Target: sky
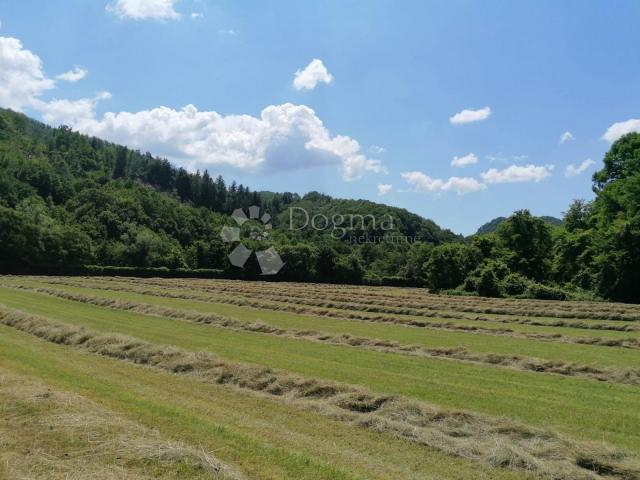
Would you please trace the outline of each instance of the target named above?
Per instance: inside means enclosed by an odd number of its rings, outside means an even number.
[[[574,198],[592,199],[591,177],[614,140],[625,133],[640,130],[640,52],[637,27],[640,22],[640,1],[596,1],[385,1],[325,0],[321,2],[270,0],[120,0],[0,1],[0,106],[15,109],[54,126],[62,125],[161,156],[191,171],[207,170],[259,190],[306,192],[316,190],[341,198],[367,199],[405,208],[456,232],[470,235],[484,222],[526,207],[538,215],[560,216]]]

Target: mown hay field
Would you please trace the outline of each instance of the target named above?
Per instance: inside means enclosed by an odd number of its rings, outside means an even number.
[[[620,304],[491,299],[432,295],[417,289],[217,280],[78,277],[0,277],[0,478],[231,478],[284,479],[640,479],[640,307]]]

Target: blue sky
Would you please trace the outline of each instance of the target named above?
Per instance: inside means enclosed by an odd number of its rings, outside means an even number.
[[[276,1],[148,0],[40,1],[0,2],[0,105],[20,110],[55,125],[60,123],[163,156],[190,169],[207,169],[261,190],[306,192],[315,189],[338,197],[365,198],[407,208],[459,233],[472,233],[481,223],[523,207],[537,214],[559,216],[573,198],[591,198],[590,178],[613,139],[625,132],[640,129],[640,52],[637,29],[640,19],[639,1],[438,1]],[[451,122],[454,115],[466,110],[463,119],[476,118],[468,123]],[[463,166],[452,166],[453,157],[465,158]]]

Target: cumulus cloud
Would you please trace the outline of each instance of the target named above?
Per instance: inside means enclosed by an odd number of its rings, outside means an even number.
[[[372,153],[377,155],[382,154],[386,152],[386,150],[384,147],[377,145],[374,144],[369,147],[369,151]]]
[[[621,137],[629,133],[636,132],[640,132],[640,119],[629,119],[629,120],[612,124],[603,135],[602,138],[609,142],[613,143]]]
[[[333,80],[333,76],[329,73],[322,60],[314,59],[302,70],[296,70],[293,82],[294,87],[298,90],[312,90],[321,82],[329,85]]]
[[[101,92],[92,98],[83,98],[78,100],[56,99],[46,102],[38,100],[34,101],[32,107],[41,112],[42,118],[45,122],[55,126],[64,125],[75,126],[92,119],[94,115],[94,109],[99,101],[110,99],[112,95],[108,92]]]
[[[581,174],[591,167],[596,162],[591,159],[586,159],[578,165],[571,164],[566,166],[565,171],[565,176],[568,177],[576,176]]]
[[[451,165],[455,167],[462,167],[478,163],[478,158],[474,153],[470,153],[466,155],[461,157],[454,157],[451,162]]]
[[[151,19],[156,20],[175,20],[180,18],[180,14],[176,11],[174,7],[178,0],[117,0],[107,5],[107,11],[116,15],[122,19],[143,20]]]
[[[573,134],[571,132],[567,131],[561,135],[559,139],[559,143],[562,144],[566,143],[567,141],[574,140],[575,138]]]
[[[552,166],[538,166],[531,164],[523,166],[512,165],[502,170],[492,168],[480,174],[485,183],[506,183],[529,182],[538,182],[551,175]]]
[[[85,78],[88,72],[86,69],[76,66],[73,69],[64,73],[57,75],[56,78],[60,80],[67,81],[73,83]]]
[[[23,47],[19,39],[8,37],[0,37],[0,106],[17,110],[21,110],[32,105],[34,99],[46,91],[53,88],[55,84],[53,80],[46,77],[43,71],[42,63],[39,57]]]
[[[270,172],[327,165],[341,165],[344,180],[355,180],[367,172],[382,173],[387,172],[380,161],[366,157],[355,139],[342,135],[332,136],[315,112],[307,106],[290,104],[274,105],[265,108],[258,117],[247,115],[222,115],[214,111],[199,111],[194,105],[188,105],[179,110],[163,107],[135,112],[106,113],[100,120],[92,114],[86,115],[92,103],[71,102],[56,112],[60,117],[60,110],[66,115],[68,111],[73,111],[76,119],[70,125],[85,133],[165,156],[187,167],[218,165],[227,165],[245,170]]]
[[[483,108],[475,110],[471,109],[465,109],[459,112],[452,116],[449,120],[451,124],[464,124],[474,122],[482,121],[488,119],[492,112],[489,106]]]
[[[362,150],[357,140],[345,135],[332,135],[312,109],[303,105],[284,104],[267,106],[258,117],[240,114],[222,115],[214,111],[200,111],[192,104],[177,110],[163,106],[136,112],[109,112],[99,118],[95,111],[98,103],[111,97],[107,91],[90,98],[42,100],[39,95],[55,86],[55,82],[44,75],[41,61],[35,54],[23,48],[18,39],[0,37],[0,106],[16,109],[26,107],[38,110],[45,122],[56,125],[65,124],[79,131],[166,157],[187,168],[206,167],[212,165],[227,165],[248,171],[271,172],[330,165],[340,165],[344,180],[355,180],[368,172],[387,173],[380,160],[369,158]]]
[[[378,195],[381,196],[385,195],[393,190],[393,186],[390,184],[378,184],[377,187]]]
[[[485,189],[487,186],[471,177],[451,177],[445,180],[441,179],[434,179],[423,173],[418,171],[413,171],[409,172],[405,172],[401,174],[402,178],[411,186],[413,191],[418,192],[439,192],[454,191],[460,195],[479,191]]]

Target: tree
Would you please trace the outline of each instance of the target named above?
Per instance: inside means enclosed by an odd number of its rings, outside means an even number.
[[[593,174],[594,190],[596,193],[601,191],[605,186],[617,180],[623,179],[636,174],[640,171],[640,133],[629,133],[616,141],[604,157],[604,168]]]
[[[519,210],[499,225],[497,232],[499,242],[507,251],[506,260],[510,270],[520,273],[528,277],[541,281],[548,279],[551,269],[550,253],[553,243],[550,228],[544,221],[531,215],[528,210]]]
[[[117,179],[125,177],[126,168],[127,164],[128,150],[124,147],[117,147],[116,153],[115,164],[112,176],[115,179]]]
[[[480,251],[474,247],[459,243],[451,243],[437,246],[432,251],[428,260],[424,263],[423,272],[426,286],[433,290],[450,289],[455,288],[461,284],[470,272],[474,270],[478,265],[481,257]]]
[[[563,223],[566,230],[570,232],[574,232],[578,230],[582,230],[588,228],[588,222],[591,205],[589,202],[577,199],[572,202],[568,210],[563,215]]]

